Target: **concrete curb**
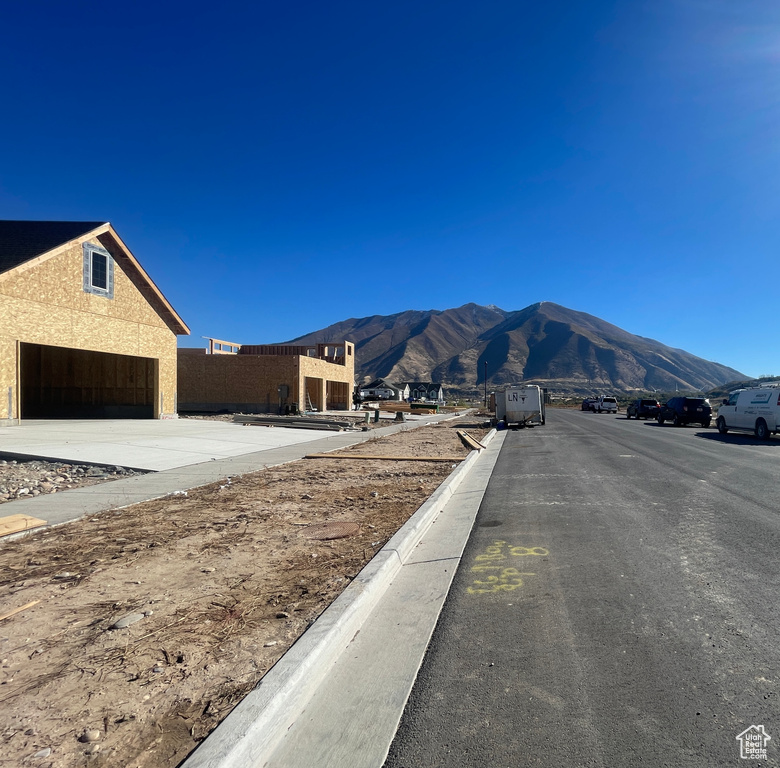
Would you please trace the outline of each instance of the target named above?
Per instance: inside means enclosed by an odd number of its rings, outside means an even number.
[[[472,451],[363,569],[339,597],[335,600],[228,716],[184,762],[181,768],[244,768],[250,765],[263,766],[283,736],[305,708],[307,703],[332,666],[357,633],[407,559],[478,459],[480,452]],[[494,429],[481,441],[487,446],[496,433]]]

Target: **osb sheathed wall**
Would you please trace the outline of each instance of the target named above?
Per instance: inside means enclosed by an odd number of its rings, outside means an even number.
[[[349,355],[346,359],[346,365],[338,365],[315,358],[309,357],[300,357],[301,367],[300,385],[302,398],[304,397],[305,378],[320,379],[322,383],[320,402],[326,399],[326,391],[335,397],[327,402],[327,408],[332,409],[344,409],[349,410],[351,406],[351,395],[354,384],[354,355]],[[327,387],[328,383],[341,383],[346,385],[346,389],[336,386]]]
[[[5,420],[12,418],[17,418],[16,413],[15,401],[17,393],[16,377],[17,343],[15,339],[4,335],[2,312],[2,304],[0,304],[0,425]]]
[[[159,367],[158,390],[155,395],[155,416],[176,413],[176,335],[115,261],[113,299],[87,293],[83,291],[83,250],[81,244],[76,245],[27,269],[19,269],[0,276],[0,419],[18,418],[19,362],[16,342],[23,342],[157,359]],[[8,388],[14,388],[13,413],[8,412]],[[87,241],[101,246],[97,239]]]
[[[207,355],[203,349],[180,349],[178,360],[178,401],[180,410],[203,411],[236,410],[251,412],[278,413],[280,406],[296,404],[301,410],[307,407],[305,382],[307,378],[317,380],[324,400],[326,382],[341,382],[342,386],[335,386],[330,389],[339,395],[339,402],[330,402],[327,406],[335,408],[349,408],[349,399],[340,397],[347,391],[351,397],[354,373],[354,356],[350,365],[343,366],[308,357],[278,355]],[[279,385],[287,386],[288,396],[279,400]],[[323,399],[318,399],[319,408]]]
[[[279,406],[278,386],[287,385],[289,394],[286,403],[301,402],[294,397],[297,390],[297,357],[272,357],[248,355],[206,355],[205,350],[191,349],[180,349],[178,359],[178,399],[180,411],[199,411],[240,410],[251,412],[277,413]]]

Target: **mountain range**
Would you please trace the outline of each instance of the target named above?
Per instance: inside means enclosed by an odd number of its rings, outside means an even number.
[[[356,346],[356,372],[359,383],[382,377],[391,381],[434,381],[459,391],[473,391],[484,385],[486,371],[489,387],[527,382],[575,393],[607,389],[621,390],[702,391],[745,376],[734,369],[633,334],[596,317],[549,302],[540,302],[517,311],[506,311],[495,306],[483,306],[471,303],[455,309],[419,311],[411,310],[392,315],[347,319],[288,342],[298,344],[352,340]]]

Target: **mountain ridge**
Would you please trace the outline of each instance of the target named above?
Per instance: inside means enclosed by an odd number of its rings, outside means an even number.
[[[385,316],[379,315],[344,320],[284,343],[304,344],[350,340],[356,344],[356,374],[359,382],[381,377],[391,380],[434,380],[465,392],[484,385],[486,362],[488,385],[495,386],[531,382],[575,392],[601,388],[622,390],[705,390],[745,376],[734,369],[643,336],[638,336],[597,317],[544,300],[515,311],[472,303],[446,310],[410,310]]]

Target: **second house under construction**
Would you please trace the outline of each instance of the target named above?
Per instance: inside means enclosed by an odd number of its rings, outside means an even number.
[[[354,344],[350,342],[304,345],[245,345],[209,338],[208,349],[178,349],[178,407],[180,412],[196,412],[287,413],[300,411],[350,410],[355,368]]]

